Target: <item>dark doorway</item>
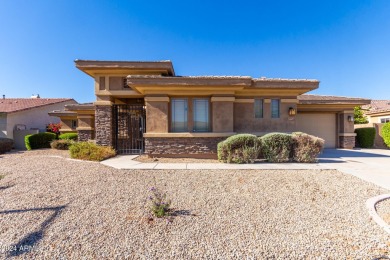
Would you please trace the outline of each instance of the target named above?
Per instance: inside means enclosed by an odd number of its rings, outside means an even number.
[[[134,105],[114,105],[113,113],[114,125],[114,146],[118,154],[140,154],[144,152],[144,141],[143,134],[145,131],[145,123],[146,115],[144,106],[139,104]]]

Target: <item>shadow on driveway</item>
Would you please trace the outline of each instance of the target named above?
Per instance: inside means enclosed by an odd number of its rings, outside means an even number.
[[[374,158],[390,158],[390,150],[378,149],[355,149],[351,150],[337,149],[324,149],[323,153],[319,156],[320,160],[322,158],[330,159],[328,158],[333,158],[344,159],[350,157]]]

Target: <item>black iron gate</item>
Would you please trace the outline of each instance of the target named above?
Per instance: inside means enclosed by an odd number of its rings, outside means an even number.
[[[144,141],[143,134],[145,131],[145,122],[146,116],[145,109],[143,105],[114,105],[113,113],[114,127],[114,142],[115,148],[118,154],[140,154],[144,152]]]

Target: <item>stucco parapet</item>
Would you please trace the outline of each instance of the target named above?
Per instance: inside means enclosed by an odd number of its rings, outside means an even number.
[[[144,133],[144,137],[149,138],[159,138],[157,137],[167,138],[171,137],[172,138],[178,138],[182,137],[184,138],[191,137],[195,138],[204,137],[227,137],[237,134],[234,132],[210,132],[206,133]]]
[[[96,106],[109,106],[113,105],[113,102],[109,101],[95,101],[93,104]]]

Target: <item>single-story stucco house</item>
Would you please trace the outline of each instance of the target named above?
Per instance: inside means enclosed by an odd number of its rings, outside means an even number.
[[[364,110],[364,115],[367,116],[369,123],[385,123],[390,122],[390,100],[371,100],[371,104],[363,105],[362,108],[363,112]]]
[[[58,123],[59,121],[58,117],[48,115],[48,112],[55,110],[59,110],[63,109],[65,105],[78,103],[73,99],[67,98],[40,98],[39,95],[35,95],[30,98],[6,98],[3,94],[3,97],[0,101],[0,137],[14,139],[15,143],[15,148],[20,149],[24,149],[24,135],[41,131],[46,131],[46,126],[50,123]]]
[[[301,131],[324,138],[328,148],[353,148],[355,143],[353,119],[353,107],[370,103],[367,99],[330,96],[304,95],[304,94],[319,87],[319,81],[304,79],[254,78],[247,76],[176,76],[171,61],[148,62],[75,60],[76,67],[91,77],[93,81],[96,101],[92,104],[82,106],[76,105],[69,105],[57,115],[63,118],[71,116],[78,119],[79,140],[95,139],[98,144],[114,147],[118,153],[146,153],[151,156],[163,156],[176,157],[180,156],[203,157],[215,157],[217,143],[232,135],[239,133],[251,133],[259,136],[271,132],[288,132]]]

